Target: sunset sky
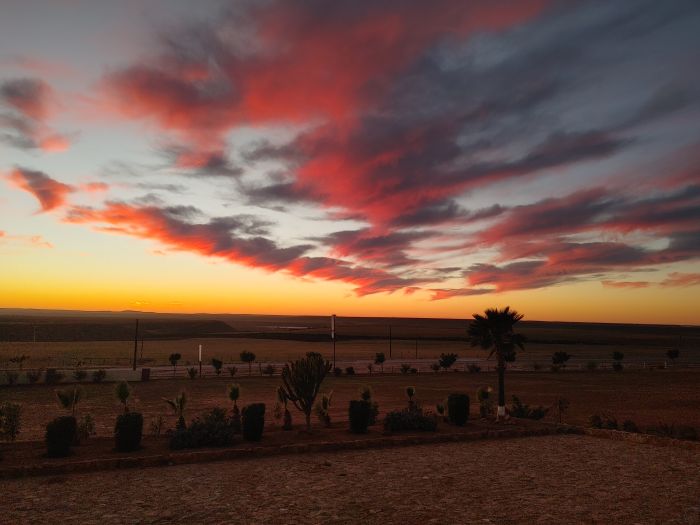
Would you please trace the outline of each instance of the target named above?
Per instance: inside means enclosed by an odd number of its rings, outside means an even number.
[[[512,305],[529,319],[700,324],[700,2],[693,0],[656,1],[434,0],[178,1],[4,0],[0,4],[0,307],[389,316],[466,317],[486,307]]]

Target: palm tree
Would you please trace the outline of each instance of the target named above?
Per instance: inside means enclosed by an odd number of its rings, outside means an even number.
[[[76,417],[77,406],[84,396],[84,391],[81,386],[75,385],[72,389],[60,390],[55,391],[59,404],[64,408],[71,411],[71,416]]]
[[[237,406],[237,401],[240,396],[240,385],[236,383],[228,385],[228,396],[231,401],[233,401],[232,420],[232,425],[235,432],[240,432],[241,426],[241,416],[239,408]]]
[[[242,362],[247,363],[249,367],[249,375],[253,374],[252,373],[252,364],[255,360],[256,359],[256,355],[252,352],[248,351],[242,351],[240,354],[240,358]]]
[[[487,309],[483,314],[473,314],[473,319],[468,326],[468,335],[471,346],[479,346],[485,350],[490,350],[489,356],[496,354],[498,377],[498,409],[497,414],[498,418],[505,416],[505,390],[504,379],[507,360],[514,358],[516,346],[524,351],[525,336],[514,332],[514,325],[524,317],[507,306],[501,310],[495,308]]]

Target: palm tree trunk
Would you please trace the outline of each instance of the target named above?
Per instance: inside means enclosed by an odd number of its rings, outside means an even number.
[[[305,414],[307,429],[308,432],[311,432],[311,417],[310,412],[309,412]]]
[[[505,362],[503,354],[499,350],[498,355],[498,363],[497,367],[498,377],[498,398],[497,419],[505,416],[505,386],[504,382],[505,376]]]

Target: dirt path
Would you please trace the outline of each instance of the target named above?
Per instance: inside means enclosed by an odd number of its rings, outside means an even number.
[[[76,475],[68,477],[29,479],[3,482],[0,494],[3,510],[0,520],[4,523],[228,523],[298,524],[303,523],[423,524],[494,523],[700,523],[700,453],[611,441],[582,436],[545,437],[287,457]]]

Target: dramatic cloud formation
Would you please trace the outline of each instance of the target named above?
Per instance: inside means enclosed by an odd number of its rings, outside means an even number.
[[[17,187],[32,194],[39,202],[41,207],[41,211],[45,212],[50,211],[62,206],[66,203],[67,196],[75,190],[72,186],[56,181],[46,174],[42,172],[17,167],[8,176],[8,180]]]
[[[594,281],[611,293],[699,284],[686,267],[700,259],[700,71],[698,67],[700,5],[696,0],[621,2],[571,2],[551,0],[322,1],[249,0],[166,27],[154,28],[151,49],[140,50],[125,61],[100,64],[96,92],[82,94],[101,119],[119,118],[102,147],[84,151],[85,157],[104,155],[102,169],[87,174],[79,161],[76,179],[62,183],[41,172],[17,167],[9,177],[14,185],[37,196],[43,212],[65,206],[69,193],[88,200],[96,207],[68,204],[67,222],[154,241],[166,247],[298,277],[349,283],[359,295],[400,290],[417,299],[449,299]],[[35,153],[67,147],[67,139],[46,126],[55,96],[49,83],[32,77],[0,81],[0,141]],[[118,129],[129,138],[111,142]],[[89,137],[98,144],[103,129]]]
[[[31,78],[20,78],[0,82],[0,100],[11,111],[7,113],[0,112],[0,140],[20,149],[39,149],[49,152],[65,151],[69,146],[69,141],[67,137],[52,130],[45,122],[50,113],[50,108],[53,102],[53,91],[47,83],[39,79]]]
[[[312,249],[312,245],[301,245],[282,247],[266,236],[268,223],[246,215],[213,218],[203,222],[193,222],[203,214],[194,207],[161,207],[146,203],[136,203],[108,202],[105,208],[71,207],[65,221],[73,223],[96,224],[104,231],[155,240],[172,249],[194,252],[202,255],[220,257],[239,264],[272,271],[285,271],[295,276],[348,282],[353,285],[358,295],[396,290],[420,282],[416,280],[400,278],[380,270],[360,267],[338,259],[305,255]]]

